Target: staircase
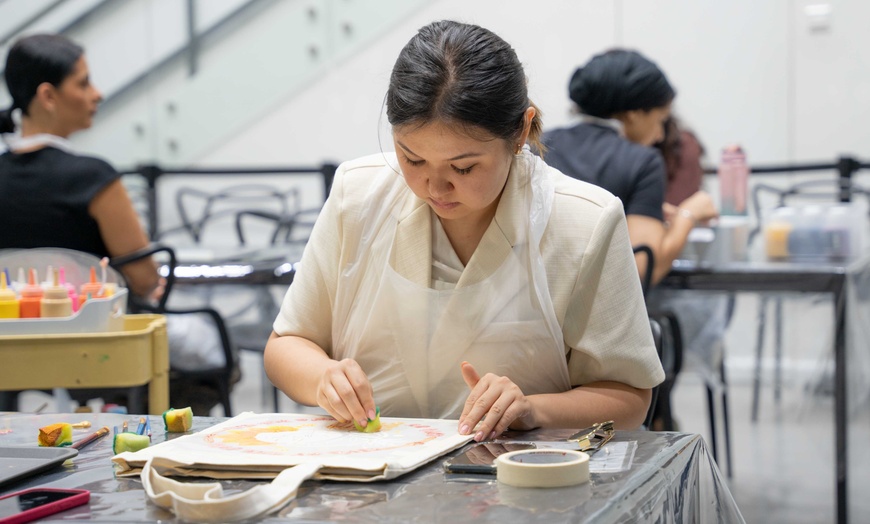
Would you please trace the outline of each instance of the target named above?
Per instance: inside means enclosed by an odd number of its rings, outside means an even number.
[[[62,32],[84,46],[92,77],[106,98],[91,130],[72,137],[78,147],[120,166],[153,163],[178,166],[188,165],[232,139],[234,135],[272,110],[383,33],[426,4],[427,0],[153,0],[36,0],[20,1],[0,0],[0,51],[4,57],[17,36],[41,32]],[[11,103],[3,85],[0,89],[0,108]],[[294,132],[304,132],[304,126],[294,126]]]

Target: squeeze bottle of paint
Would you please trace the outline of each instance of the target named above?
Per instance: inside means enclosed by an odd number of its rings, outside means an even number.
[[[64,267],[60,267],[58,275],[59,275],[59,284],[66,288],[69,297],[71,301],[72,309],[73,313],[77,312],[79,308],[79,298],[78,294],[74,285],[66,281],[65,276],[65,271]]]
[[[46,318],[63,317],[69,317],[72,313],[72,302],[65,286],[61,286],[59,282],[59,277],[56,269],[53,276],[53,284],[45,288],[40,311],[42,317]]]
[[[89,275],[90,281],[81,285],[80,288],[80,294],[79,301],[80,307],[83,307],[85,303],[88,299],[103,298],[103,296],[100,292],[102,285],[101,283],[97,281],[96,274],[96,267],[91,266]]]
[[[19,301],[14,292],[7,284],[7,272],[0,272],[0,318],[5,318],[9,319],[20,318],[20,308]]]
[[[116,290],[116,284],[107,282],[107,268],[109,264],[109,257],[104,257],[100,260],[101,272],[101,285],[100,298],[107,298],[111,297],[115,294]]]
[[[20,318],[40,318],[40,306],[44,293],[43,288],[37,284],[37,273],[35,268],[31,268],[29,275],[29,279],[28,284],[23,287],[20,292]]]

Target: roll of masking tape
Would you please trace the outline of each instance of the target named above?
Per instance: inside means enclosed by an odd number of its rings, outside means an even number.
[[[523,450],[508,452],[498,456],[496,460],[497,476],[498,481],[511,486],[541,488],[571,486],[589,481],[589,456],[581,451],[550,449],[539,449],[537,450]]]

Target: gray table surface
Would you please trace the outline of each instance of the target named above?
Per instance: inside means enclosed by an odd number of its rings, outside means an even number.
[[[700,436],[692,434],[618,431],[611,442],[636,442],[636,448],[629,467],[621,472],[592,472],[590,482],[574,487],[550,489],[515,488],[498,483],[493,477],[449,475],[443,471],[442,461],[459,450],[437,459],[411,473],[390,481],[368,483],[305,481],[296,498],[277,513],[261,519],[264,523],[289,520],[303,522],[341,521],[346,522],[454,522],[477,521],[522,522],[743,522],[742,516]],[[114,477],[110,436],[82,449],[79,455],[50,471],[0,488],[0,495],[32,487],[77,488],[91,490],[91,503],[49,517],[51,521],[84,520],[103,522],[175,522],[175,516],[147,501],[139,479]],[[42,414],[4,413],[0,415],[0,446],[35,447],[38,428],[52,423],[90,420],[94,427],[119,425],[125,420],[136,422],[139,416],[110,414]],[[512,439],[561,440],[573,433],[569,430],[537,430],[507,435]],[[161,417],[151,416],[154,444],[176,436],[164,433]],[[223,481],[227,493],[250,488],[255,481]],[[196,417],[193,431],[203,430],[225,419]],[[77,430],[76,440],[87,432]]]

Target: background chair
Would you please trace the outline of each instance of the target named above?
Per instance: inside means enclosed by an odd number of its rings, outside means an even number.
[[[684,356],[683,329],[676,312],[667,307],[667,303],[660,304],[658,300],[649,300],[654,263],[654,256],[650,247],[645,244],[632,247],[637,258],[645,257],[646,269],[641,280],[654,337],[665,374],[665,381],[654,389],[654,398],[647,416],[646,424],[648,428],[656,430],[673,431],[677,429],[670,406],[670,393],[683,366]],[[720,358],[716,367],[717,376],[715,380],[705,376],[708,411],[708,424],[710,429],[711,449],[714,458],[718,463],[718,429],[716,409],[716,398],[720,400],[722,406],[724,434],[725,455],[729,477],[731,473],[731,453],[729,415],[727,397],[727,383],[725,375],[724,360]],[[733,309],[733,297],[730,297],[731,309]]]
[[[167,305],[175,285],[175,271],[177,260],[173,249],[164,245],[154,244],[142,250],[124,256],[112,258],[109,264],[120,272],[124,265],[163,253],[166,259],[164,292],[160,298],[153,302],[131,294],[128,307],[133,312],[149,312],[167,315],[170,323],[173,315],[205,315],[212,321],[217,332],[223,356],[223,365],[198,369],[182,369],[170,366],[170,391],[186,388],[205,388],[203,393],[207,395],[209,388],[217,393],[217,398],[223,409],[225,416],[232,417],[230,391],[233,383],[238,380],[238,363],[232,348],[231,339],[222,316],[215,309],[208,307],[184,308],[172,308]],[[209,415],[200,409],[195,409],[197,415]]]
[[[647,429],[652,429],[670,431],[675,429],[669,403],[670,391],[682,366],[682,340],[679,330],[679,324],[674,315],[666,310],[651,311],[647,302],[650,325],[657,351],[665,373],[665,380],[653,389],[653,394],[645,423]],[[645,258],[645,269],[641,279],[641,284],[644,297],[646,302],[652,283],[655,259],[652,249],[647,245],[637,245],[632,248],[639,263],[641,258]],[[661,427],[653,428],[654,422]],[[665,402],[659,401],[665,398]]]
[[[300,191],[296,188],[280,190],[268,185],[247,184],[228,187],[212,192],[185,187],[179,189],[175,199],[181,225],[160,234],[162,239],[181,233],[197,246],[214,249],[216,253],[232,253],[232,259],[239,262],[262,255],[257,251],[266,252],[271,257],[283,257],[289,262],[297,262],[280,246],[294,246],[294,251],[299,251],[306,242],[320,208],[303,209]],[[226,322],[226,328],[236,349],[262,355],[280,306],[280,301],[276,295],[284,292],[283,286],[198,285],[185,287],[182,294],[186,300],[202,303],[221,312]],[[270,395],[273,411],[278,411],[279,392],[269,381],[264,372],[262,378],[264,398]],[[234,231],[236,235],[227,235],[228,231]],[[217,256],[216,261],[226,257]]]

